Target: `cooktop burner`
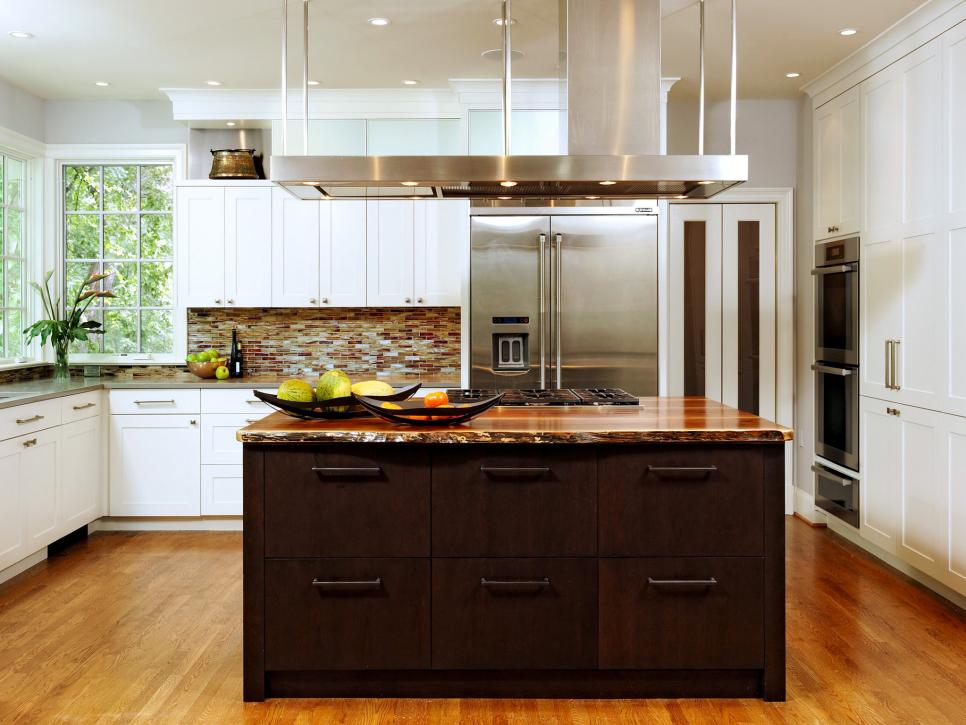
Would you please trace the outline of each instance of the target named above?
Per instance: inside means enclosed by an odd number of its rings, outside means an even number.
[[[509,389],[505,390],[487,389],[464,389],[447,390],[447,394],[451,402],[458,403],[474,402],[505,393],[500,405],[509,406],[566,406],[589,405],[638,405],[640,400],[623,390],[614,388],[574,389]]]

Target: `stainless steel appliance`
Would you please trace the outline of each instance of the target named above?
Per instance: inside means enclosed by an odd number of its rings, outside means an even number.
[[[855,477],[843,474],[836,470],[818,463],[810,467],[815,474],[815,505],[856,528],[860,527],[860,481]]]
[[[471,220],[471,358],[470,385],[475,388],[621,388],[636,396],[657,394],[658,379],[657,358],[657,218],[654,207],[630,206],[601,208],[555,208],[546,210],[493,208],[474,210]]]
[[[859,239],[854,237],[820,244],[816,249],[816,266],[813,271],[816,281],[815,295],[816,345],[815,362],[812,366],[815,378],[816,455],[855,471],[859,471]]]
[[[452,403],[471,403],[503,393],[504,397],[500,404],[509,406],[640,406],[639,398],[621,389],[613,388],[595,388],[593,389],[515,389],[508,390],[486,389],[459,389],[446,391],[449,399]]]

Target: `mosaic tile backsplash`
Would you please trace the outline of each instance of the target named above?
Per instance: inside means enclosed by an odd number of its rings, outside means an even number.
[[[298,376],[306,369],[314,371],[339,368],[351,375],[370,375],[396,379],[411,377],[460,380],[460,308],[425,307],[421,308],[249,308],[237,309],[205,308],[189,309],[187,318],[188,352],[195,352],[214,347],[227,354],[233,328],[237,328],[248,375]]]

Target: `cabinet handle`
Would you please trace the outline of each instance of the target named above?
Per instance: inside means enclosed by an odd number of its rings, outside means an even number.
[[[410,304],[411,303],[411,299],[410,297],[406,297],[404,301],[406,304]]]
[[[90,402],[82,405],[76,405],[72,406],[73,410],[77,411],[95,407],[96,403]]]
[[[379,476],[383,470],[381,466],[375,467],[312,467],[312,471],[322,476],[339,477],[370,477]]]
[[[315,298],[310,298],[309,303],[315,305],[313,304],[317,304],[317,299]]]
[[[812,364],[811,368],[813,371],[845,377],[853,374],[853,369],[834,367],[818,364]]]
[[[26,424],[38,421],[43,420],[45,416],[37,414],[29,418],[23,419],[16,419],[16,424]]]
[[[257,422],[258,422],[258,419],[245,418],[244,421],[245,423],[250,424]]]
[[[490,478],[498,478],[511,476],[517,477],[540,478],[552,470],[548,467],[499,467],[481,466],[480,471]]]
[[[227,304],[234,304],[234,300],[230,298],[226,300]]]
[[[546,577],[535,579],[493,579],[482,577],[480,580],[480,585],[485,588],[494,589],[504,591],[543,589],[551,587],[550,579]]]
[[[656,579],[648,577],[648,586],[673,589],[685,589],[689,590],[698,589],[706,589],[717,585],[717,580],[713,577],[706,579]]]
[[[899,417],[901,413],[899,409],[895,408],[887,407],[886,410],[887,414],[897,417]]]
[[[887,339],[885,342],[885,364],[884,385],[886,389],[892,389],[892,371],[891,367],[892,363],[892,357],[891,353],[892,341]]]
[[[899,364],[900,360],[899,355],[899,350],[900,340],[892,340],[892,363],[891,367],[892,371],[892,378],[893,390],[899,391],[901,387],[899,383],[900,375]]]
[[[138,400],[132,401],[137,405],[162,404],[169,404],[174,405],[176,401],[173,399],[166,399],[164,400]]]
[[[371,580],[327,580],[313,579],[312,586],[323,591],[368,591],[377,590],[382,588],[382,581],[381,576]]]
[[[219,298],[217,299],[215,299],[214,302],[216,304],[221,304],[222,302],[223,301]]]
[[[322,301],[322,304],[328,304],[329,301],[327,297],[323,297],[321,301]]]
[[[416,301],[417,301],[418,304],[422,304],[423,303],[423,299],[422,297],[418,297]]]
[[[262,402],[261,400],[257,399],[246,399],[245,403],[252,404],[257,404]]]
[[[25,441],[24,440],[22,444],[24,448],[28,448],[33,446],[37,444],[38,440],[37,438],[33,438]]]
[[[825,479],[836,483],[844,487],[852,486],[852,480],[847,479],[839,476],[836,476],[822,468],[812,464],[811,470],[817,475]]]
[[[659,476],[665,473],[701,473],[709,475],[718,470],[715,465],[703,466],[658,466],[648,465],[646,469],[648,473],[653,473]]]

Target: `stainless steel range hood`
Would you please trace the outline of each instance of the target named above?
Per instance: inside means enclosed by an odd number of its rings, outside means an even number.
[[[569,156],[533,156],[509,155],[512,73],[511,23],[503,22],[503,98],[504,156],[271,156],[271,179],[303,199],[335,198],[467,198],[479,200],[709,198],[748,179],[748,156],[734,154],[736,56],[734,52],[735,6],[732,0],[732,155],[659,155],[660,76],[660,0],[568,0],[568,52],[568,126]],[[704,126],[704,0],[701,0],[701,72],[700,135]],[[303,119],[308,117],[307,59],[303,64]],[[283,61],[283,129],[287,129],[287,78]],[[510,0],[502,0],[504,19],[510,18]],[[307,124],[303,124],[303,148],[307,148]],[[307,15],[303,48],[308,46]],[[287,56],[283,29],[283,57]],[[697,146],[703,152],[703,137]]]

